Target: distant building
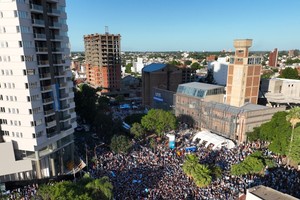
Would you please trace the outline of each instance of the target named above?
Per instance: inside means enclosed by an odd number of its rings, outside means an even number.
[[[154,88],[158,88],[166,90],[175,92],[176,91],[179,84],[182,83],[182,71],[178,68],[172,65],[159,63],[152,63],[152,64],[145,66],[142,71],[142,92],[143,104],[147,106],[153,106],[153,101],[155,101],[154,94]]]
[[[206,57],[206,62],[212,62],[216,60],[216,55],[208,55],[210,56]]]
[[[282,107],[274,108],[248,103],[240,107],[232,106],[223,103],[225,90],[223,86],[194,82],[193,83],[181,84],[179,85],[174,99],[175,111],[175,115],[183,122],[187,123],[191,127],[202,129],[203,128],[240,143],[246,141],[246,132],[253,131],[253,128],[259,126],[263,123],[268,122],[276,112],[286,110]]]
[[[269,105],[278,107],[276,106],[284,105],[290,107],[296,105],[300,106],[300,80],[291,79],[275,78],[274,78],[269,80],[268,85],[268,90],[265,94],[265,98],[266,97],[269,104]]]
[[[272,67],[277,67],[278,52],[277,48],[275,48],[271,53],[270,51],[269,57],[269,61],[268,65]]]
[[[249,49],[252,45],[252,39],[243,39],[241,40],[239,39],[234,41],[234,46],[236,49],[235,56],[230,58],[230,62],[228,68],[227,82],[226,103],[230,105],[240,107],[244,105],[245,103],[249,103],[256,104],[258,99],[259,86],[260,82],[261,68],[261,57],[255,57],[253,56],[249,57]]]
[[[87,82],[94,87],[101,87],[103,88],[102,92],[120,91],[121,72],[120,43],[121,38],[120,34],[115,35],[113,34],[106,33],[104,34],[92,34],[84,36],[85,52],[86,68],[86,72]]]
[[[295,55],[295,50],[289,50],[288,53],[289,58],[290,57],[294,57]]]
[[[227,74],[229,62],[229,57],[219,57],[217,60],[217,61],[208,62],[208,69],[212,69],[213,71],[213,76],[216,83],[216,84],[226,86],[227,80]]]
[[[137,58],[137,62],[133,62],[133,65],[131,71],[137,73],[142,73],[142,70],[144,66],[143,62],[143,58]]]

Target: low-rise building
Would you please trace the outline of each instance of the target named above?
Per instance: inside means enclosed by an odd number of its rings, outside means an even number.
[[[182,121],[188,124],[192,127],[200,129],[204,128],[227,138],[229,138],[239,143],[246,142],[246,133],[253,131],[253,128],[259,126],[263,123],[268,122],[276,112],[285,110],[285,107],[274,108],[248,103],[240,107],[224,104],[224,87],[222,86],[193,82],[194,83],[180,84],[175,95],[175,115]]]

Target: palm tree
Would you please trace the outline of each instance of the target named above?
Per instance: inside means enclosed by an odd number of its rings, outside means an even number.
[[[112,193],[113,187],[108,177],[106,176],[105,176],[98,179],[96,179],[92,181],[86,185],[86,188],[91,189],[94,197],[96,198],[94,199],[108,199],[108,200],[112,199],[113,195]]]
[[[288,115],[286,116],[286,120],[289,121],[292,125],[292,132],[290,140],[288,156],[288,159],[287,164],[289,164],[290,160],[290,156],[292,144],[294,136],[294,131],[296,124],[300,122],[300,107],[295,107],[290,110]]]

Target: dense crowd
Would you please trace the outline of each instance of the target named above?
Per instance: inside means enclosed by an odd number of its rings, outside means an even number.
[[[191,152],[184,152],[184,148],[187,143],[182,145],[180,149],[170,150],[167,145],[161,144],[154,149],[150,148],[148,144],[140,145],[136,143],[130,154],[117,154],[113,153],[107,149],[98,149],[98,158],[97,162],[90,171],[94,177],[109,176],[114,186],[114,195],[115,199],[235,199],[241,194],[245,193],[247,188],[262,184],[299,198],[300,196],[300,178],[299,171],[289,167],[281,166],[282,160],[278,158],[266,149],[260,144],[255,143],[246,145],[241,145],[231,149],[224,148],[217,150],[213,150],[204,146],[199,143],[196,153],[201,164],[212,164],[220,166],[223,170],[222,177],[214,179],[208,187],[202,188],[197,187],[191,178],[187,177],[181,168],[186,154]],[[241,177],[237,177],[230,175],[230,169],[231,165],[241,162],[243,159],[257,149],[261,149],[267,155],[273,156],[277,164],[277,168],[266,170],[265,176],[255,175],[246,175]],[[177,135],[179,138],[183,135]]]

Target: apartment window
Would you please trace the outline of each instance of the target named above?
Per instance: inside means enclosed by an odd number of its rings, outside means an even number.
[[[23,73],[23,75],[27,75],[27,72],[24,68]]]
[[[3,100],[3,95],[0,95],[0,100]]]
[[[16,26],[16,32],[19,33],[20,31],[20,26]]]
[[[19,137],[19,132],[16,132],[16,137]]]
[[[12,133],[12,137],[15,137],[15,133],[13,131]]]
[[[23,46],[22,41],[19,41],[19,47],[22,47]]]
[[[17,96],[14,96],[14,100],[17,101]]]
[[[32,138],[36,138],[36,134],[34,133],[32,133]]]
[[[28,75],[35,75],[35,69],[28,69],[27,72]]]
[[[28,89],[29,88],[28,83],[25,83],[25,88]]]
[[[5,112],[5,107],[0,107],[0,112]]]

